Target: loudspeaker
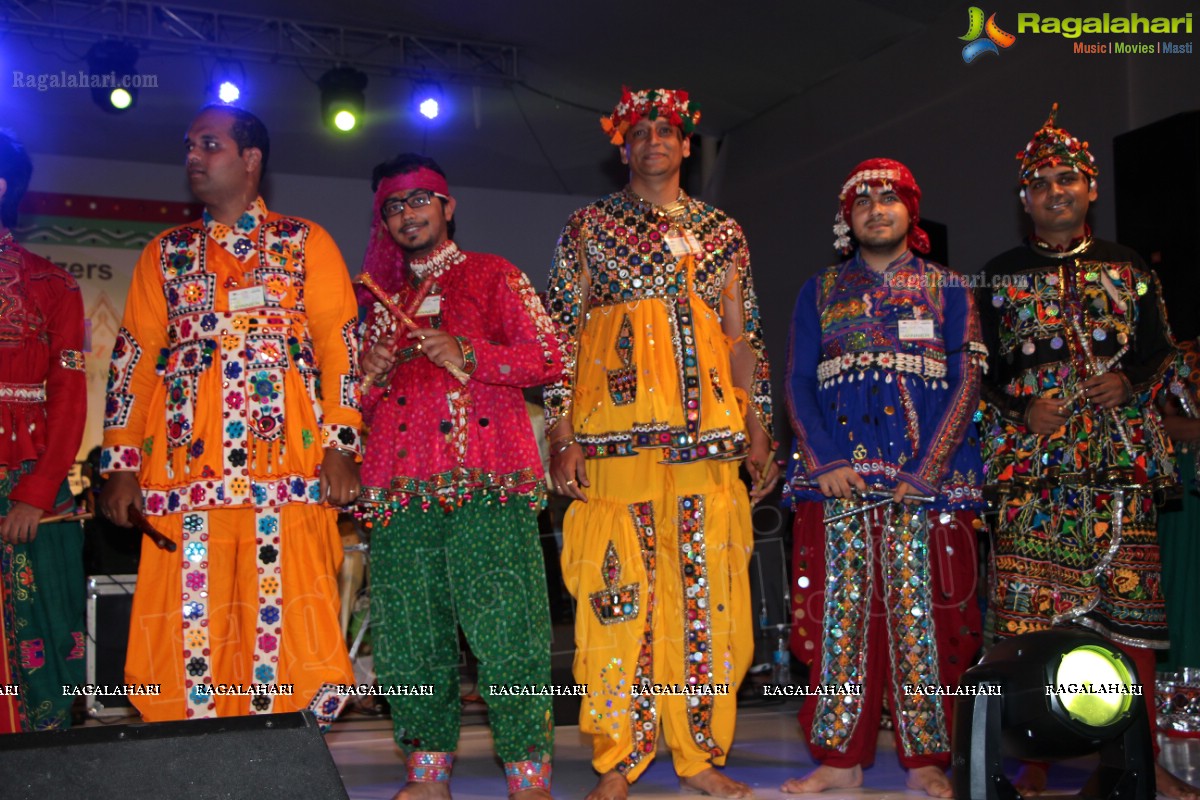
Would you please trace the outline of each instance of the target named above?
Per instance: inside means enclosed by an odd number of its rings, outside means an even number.
[[[1161,279],[1170,324],[1178,340],[1195,339],[1200,333],[1200,315],[1195,314],[1200,298],[1200,241],[1194,230],[1200,217],[1200,197],[1193,188],[1200,179],[1200,111],[1189,111],[1114,137],[1114,174],[1115,206],[1118,242],[1136,250]],[[1103,174],[1101,175],[1101,202],[1104,198]]]
[[[0,782],[0,800],[52,800],[60,797],[91,800],[160,800],[185,796],[189,800],[224,800],[276,796],[300,800],[349,799],[313,714],[307,712],[116,726],[77,728],[61,732],[44,732],[0,736],[0,763],[5,777]]]

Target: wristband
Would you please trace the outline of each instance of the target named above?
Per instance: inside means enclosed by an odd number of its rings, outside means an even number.
[[[573,437],[569,437],[563,441],[551,444],[552,451],[552,455],[555,456],[561,455],[568,448],[573,445],[578,444],[577,440]]]

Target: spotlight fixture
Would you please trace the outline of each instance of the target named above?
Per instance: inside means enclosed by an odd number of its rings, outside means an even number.
[[[364,91],[367,84],[367,76],[360,71],[347,67],[337,67],[323,74],[318,82],[321,93],[322,116],[326,124],[341,132],[349,132],[357,126],[364,109],[365,101]]]
[[[415,110],[429,121],[436,119],[440,115],[443,94],[440,86],[435,83],[425,82],[419,82],[413,87],[412,103]]]
[[[218,99],[223,103],[230,104],[237,102],[240,97],[240,89],[236,83],[228,81],[222,81],[218,87],[217,92]]]
[[[1099,765],[1081,792],[1085,797],[1115,800],[1152,800],[1155,796],[1154,760],[1145,703],[1134,665],[1118,647],[1100,635],[1078,628],[1056,628],[1002,640],[961,677],[963,690],[973,692],[956,698],[952,751],[954,796],[960,800],[1020,800],[1020,795],[1002,772],[1002,755],[1037,761],[1058,760],[1098,753]]]
[[[90,84],[93,100],[101,109],[113,113],[121,113],[135,106],[138,96],[136,63],[139,53],[132,45],[114,40],[106,40],[95,43],[86,54]]]
[[[209,86],[210,102],[217,102],[225,104],[235,104],[241,99],[243,87],[246,83],[245,71],[241,64],[235,61],[219,61],[212,71]]]

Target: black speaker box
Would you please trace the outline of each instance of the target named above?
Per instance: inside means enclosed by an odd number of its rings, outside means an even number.
[[[310,712],[173,722],[79,728],[61,732],[44,732],[0,736],[0,800],[163,800],[170,797],[192,800],[239,800],[276,796],[299,800],[349,800],[317,722]]]

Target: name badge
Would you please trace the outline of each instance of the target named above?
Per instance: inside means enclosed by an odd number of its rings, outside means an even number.
[[[229,310],[234,311],[264,306],[265,302],[264,288],[261,284],[228,292]]]
[[[441,295],[428,295],[422,301],[415,314],[416,317],[432,316],[440,313],[441,301]]]
[[[912,320],[899,320],[899,338],[902,340],[927,340],[935,338],[935,332],[934,321],[931,319],[916,319]]]
[[[678,258],[693,253],[698,253],[701,249],[699,242],[690,230],[672,232],[666,236],[666,243],[672,255]]]

